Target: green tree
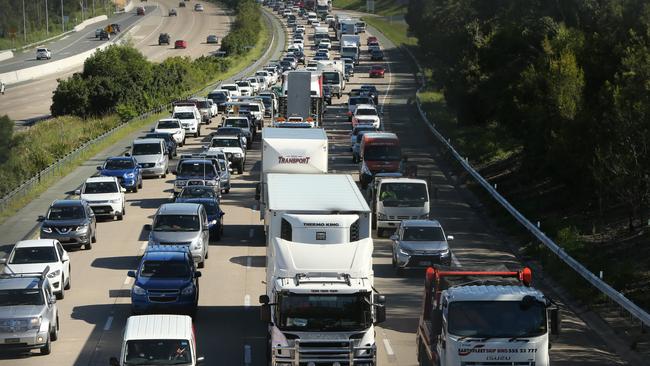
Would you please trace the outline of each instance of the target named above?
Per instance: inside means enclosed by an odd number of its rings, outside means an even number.
[[[6,162],[10,158],[12,151],[12,141],[13,135],[14,123],[7,115],[3,115],[5,116],[0,117],[0,162]]]

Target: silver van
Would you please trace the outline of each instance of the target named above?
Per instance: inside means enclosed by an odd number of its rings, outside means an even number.
[[[148,245],[181,245],[188,246],[192,255],[194,262],[197,263],[199,268],[203,268],[208,255],[209,237],[209,223],[205,209],[202,204],[192,203],[167,203],[160,206],[154,217],[152,225],[146,225],[144,229],[149,230],[149,236]]]
[[[169,158],[164,139],[150,138],[134,140],[131,147],[130,153],[136,160],[141,168],[143,176],[158,176],[162,178],[165,178],[168,171]]]

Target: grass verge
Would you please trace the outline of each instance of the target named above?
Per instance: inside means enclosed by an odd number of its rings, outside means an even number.
[[[402,15],[407,12],[407,7],[399,1],[391,0],[375,0],[375,14],[383,16],[389,16]],[[333,6],[337,8],[349,10],[353,10],[362,12],[366,12],[366,0],[333,0]]]
[[[377,17],[367,16],[362,18],[366,23],[374,27],[379,30],[397,46],[413,46],[417,44],[417,38],[407,36],[408,26],[406,23],[399,21],[390,21]]]

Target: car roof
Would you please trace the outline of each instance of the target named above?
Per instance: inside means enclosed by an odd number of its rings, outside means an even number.
[[[376,110],[376,107],[372,105],[368,104],[357,104],[357,110],[362,109],[369,109]]]
[[[199,210],[201,206],[200,204],[190,203],[165,203],[160,206],[156,215],[163,215],[186,214],[196,214]]]
[[[140,144],[157,143],[164,142],[164,140],[160,138],[146,138],[142,139],[138,139],[133,141],[133,145]]]
[[[403,220],[401,224],[403,228],[404,227],[442,227],[439,221],[435,220]]]
[[[156,122],[170,121],[174,121],[179,122],[181,121],[177,118],[164,118],[159,120]]]
[[[54,200],[50,206],[63,207],[81,206],[85,203],[84,202],[83,200],[71,199],[64,199],[62,200]]]
[[[41,247],[50,247],[54,246],[55,239],[33,239],[31,240],[22,240],[17,242],[14,247],[17,248]]]
[[[116,177],[98,176],[96,177],[91,177],[87,178],[86,183],[101,182],[114,182],[118,179]]]
[[[188,340],[193,339],[192,334],[193,330],[191,317],[184,315],[154,314],[147,315],[131,316],[127,319],[127,323],[124,332],[124,340],[153,339],[175,339]]]
[[[201,204],[208,203],[213,204],[219,207],[221,205],[216,197],[209,198],[211,197],[200,197],[186,198],[180,197],[181,202],[177,202],[180,203],[192,203]]]

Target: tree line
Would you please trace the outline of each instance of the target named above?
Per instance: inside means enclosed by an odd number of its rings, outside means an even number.
[[[531,180],[548,177],[566,186],[577,199],[597,199],[626,204],[632,218],[639,218],[648,206],[650,195],[650,3],[644,0],[410,0],[406,19],[410,30],[417,38],[422,61],[432,71],[431,82],[443,91],[447,102],[461,124],[480,126],[496,123],[523,145],[523,168]]]

